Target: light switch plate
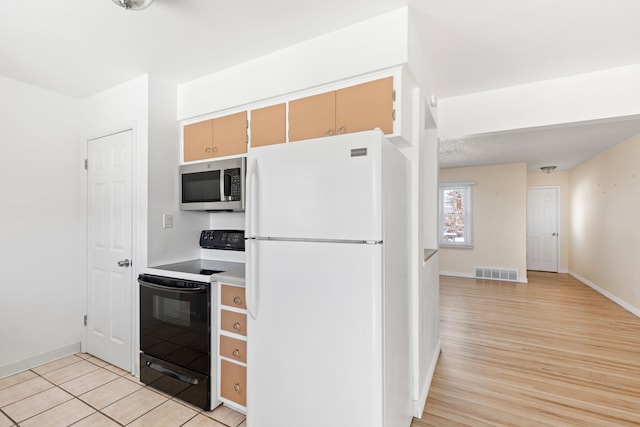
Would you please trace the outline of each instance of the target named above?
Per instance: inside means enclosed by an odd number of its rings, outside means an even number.
[[[171,214],[163,214],[163,228],[172,228],[173,226],[173,215]]]

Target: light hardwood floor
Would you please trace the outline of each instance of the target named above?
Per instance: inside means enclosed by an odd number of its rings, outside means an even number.
[[[439,426],[640,426],[640,319],[568,275],[550,273],[528,272],[529,284],[441,277],[441,334],[442,350],[422,418],[413,422],[412,427]]]

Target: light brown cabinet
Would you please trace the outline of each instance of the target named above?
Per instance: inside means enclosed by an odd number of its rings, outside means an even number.
[[[258,109],[252,110],[250,123],[251,135],[251,148],[282,143],[286,142],[286,104],[283,103]]]
[[[223,309],[221,311],[221,317],[220,328],[225,331],[241,335],[246,336],[246,323],[247,321],[246,314],[236,312]]]
[[[220,385],[220,393],[222,397],[237,403],[242,406],[246,406],[246,367],[223,360],[221,362]]]
[[[289,141],[292,142],[307,139],[335,135],[335,91],[289,101]]]
[[[191,124],[183,126],[183,156],[185,162],[232,155],[246,153],[247,149],[247,112],[245,111],[230,115]]]
[[[220,338],[220,352],[219,350],[220,355],[229,359],[246,363],[246,356],[247,342],[245,341],[222,335]]]
[[[246,309],[246,305],[244,288],[239,287],[235,286],[225,285],[221,285],[221,304],[225,306],[234,307],[242,309]]]
[[[218,398],[224,403],[242,412],[246,411],[247,344],[247,314],[244,287],[231,284],[220,284],[219,291],[219,303],[218,316],[219,321],[218,336],[218,359],[219,363],[218,388]]]
[[[393,76],[369,82],[326,93],[290,101],[289,106],[289,141],[293,142],[305,139],[336,135],[380,128],[386,135],[393,132],[394,101],[393,88]]]

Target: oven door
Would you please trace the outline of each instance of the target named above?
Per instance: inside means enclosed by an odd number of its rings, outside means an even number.
[[[140,350],[145,354],[206,375],[210,374],[211,341],[210,334],[210,300],[210,285],[205,283],[198,284],[193,282],[197,286],[190,288],[170,288],[149,281],[142,275],[138,280],[140,287]]]

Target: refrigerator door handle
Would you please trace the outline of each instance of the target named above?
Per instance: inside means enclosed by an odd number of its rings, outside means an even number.
[[[257,159],[253,158],[248,166],[247,173],[247,179],[246,218],[245,235],[247,236],[246,245],[246,260],[247,268],[246,295],[247,311],[251,318],[256,319],[257,315],[257,300],[258,296],[257,285],[257,274],[256,270],[257,264],[257,248],[258,244],[255,238],[257,232],[258,190],[258,166]]]
[[[246,261],[248,265],[247,272],[248,272],[246,286],[246,297],[247,311],[251,318],[257,319],[258,299],[257,265],[257,255],[258,240],[254,239],[248,239],[246,242],[248,246],[246,254],[247,258]]]
[[[246,206],[247,218],[245,234],[249,237],[255,237],[257,232],[257,216],[258,208],[257,204],[258,192],[258,166],[257,159],[253,158],[248,166],[247,175],[246,192],[248,196],[246,200]]]

